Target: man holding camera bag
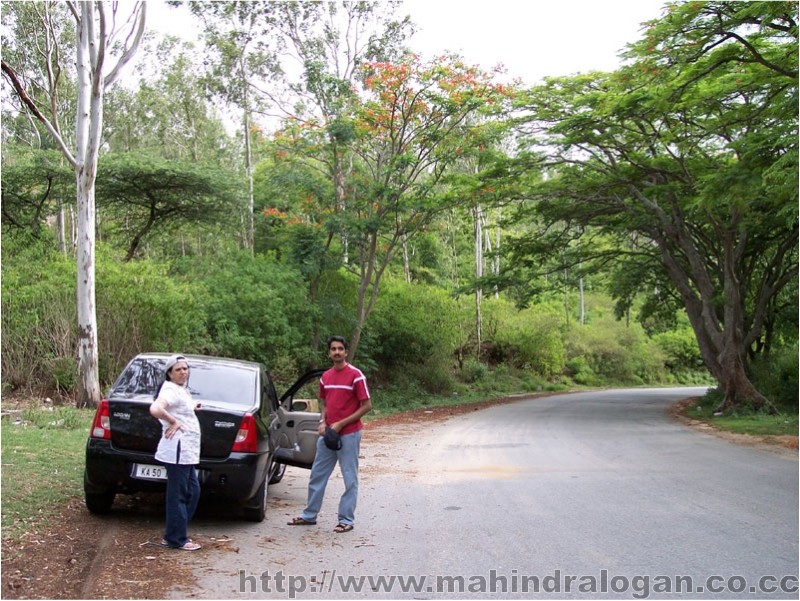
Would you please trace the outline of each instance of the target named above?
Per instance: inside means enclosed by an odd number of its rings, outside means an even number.
[[[288,525],[316,525],[329,477],[338,461],[346,489],[340,499],[338,511],[338,523],[333,531],[338,533],[353,531],[358,492],[358,460],[363,423],[360,419],[372,409],[366,378],[361,371],[347,362],[348,347],[342,336],[332,336],[327,341],[328,355],[334,365],[321,376],[319,393],[321,416],[318,430],[320,437],[317,442],[316,454],[310,474],[307,506],[300,516],[291,520]]]

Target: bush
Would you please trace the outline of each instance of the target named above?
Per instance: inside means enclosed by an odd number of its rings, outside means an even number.
[[[76,282],[74,261],[45,250],[46,242],[32,243],[26,247],[16,247],[9,254],[4,236],[3,242],[4,254],[2,277],[2,370],[4,386],[11,389],[53,387],[57,384],[50,370],[57,363],[62,376],[61,384],[69,385],[71,380],[61,360],[75,361],[77,314],[75,308],[75,290]]]
[[[654,334],[653,339],[665,354],[665,365],[674,380],[678,383],[688,385],[709,383],[713,380],[705,367],[694,332],[689,325],[684,313],[680,313],[678,320],[678,325],[676,329]]]
[[[471,357],[465,360],[462,370],[462,379],[468,383],[476,383],[484,380],[489,372],[489,368],[484,364]]]
[[[144,351],[193,353],[200,351],[207,344],[202,289],[195,283],[185,282],[170,275],[166,265],[147,260],[121,263],[104,249],[98,255],[96,300],[97,304],[98,338],[101,381],[110,383],[133,356]]]
[[[773,349],[770,353],[757,357],[750,367],[750,375],[752,383],[763,394],[780,410],[791,413],[796,413],[798,409],[798,345]]]
[[[272,369],[277,368],[281,375],[291,373],[295,376],[309,363],[309,341],[319,319],[318,311],[307,300],[307,286],[297,272],[290,268],[279,264],[267,256],[240,251],[224,255],[212,263],[199,257],[180,265],[180,269],[198,285],[204,287],[205,324],[209,336],[204,351],[210,354],[262,362]]]
[[[78,383],[77,356],[76,266],[74,259],[32,248],[4,261],[2,284],[3,303],[2,322],[3,339],[2,354],[3,382],[13,388],[48,389],[70,396]],[[101,245],[97,245],[96,304],[100,385],[108,385],[134,354],[146,350],[154,350],[190,352],[200,347],[205,339],[204,326],[192,286],[177,281],[168,275],[165,267],[148,261],[121,263]]]
[[[451,380],[444,375],[451,371],[456,344],[457,321],[457,308],[455,302],[442,289],[422,284],[407,284],[401,281],[387,279],[382,286],[380,295],[366,326],[366,335],[362,342],[365,350],[384,369],[404,378],[410,365],[424,365],[425,369],[417,373],[423,377],[421,384],[430,392],[446,390],[451,386]]]
[[[494,298],[489,304],[491,313],[498,322],[494,341],[506,363],[513,367],[529,369],[542,378],[548,379],[560,374],[564,370],[565,354],[562,331],[563,321],[561,316],[553,313],[543,306],[536,306],[520,311],[503,301]]]
[[[664,366],[664,354],[660,347],[648,338],[638,323],[627,326],[608,314],[594,319],[589,325],[573,327],[567,334],[569,362],[581,357],[585,363],[578,365],[577,373],[587,377],[589,373],[596,374],[597,381],[585,384],[618,383],[638,385],[646,383],[650,384],[664,381],[667,375]]]

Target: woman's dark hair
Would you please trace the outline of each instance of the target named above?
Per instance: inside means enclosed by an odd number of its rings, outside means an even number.
[[[336,335],[330,336],[327,340],[327,347],[329,351],[332,342],[340,342],[344,346],[345,350],[348,350],[348,345],[345,338],[341,336]]]

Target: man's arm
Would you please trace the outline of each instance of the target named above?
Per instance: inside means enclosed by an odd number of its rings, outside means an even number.
[[[346,426],[357,421],[366,414],[372,410],[371,398],[368,398],[361,402],[357,410],[349,416],[338,421],[331,425],[331,428],[338,432],[339,432]]]
[[[320,415],[320,419],[318,427],[318,433],[320,436],[324,435],[326,426],[326,414],[325,399],[319,398]]]

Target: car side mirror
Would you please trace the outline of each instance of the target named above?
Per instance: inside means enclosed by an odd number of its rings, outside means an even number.
[[[292,399],[291,406],[291,411],[304,412],[319,413],[319,401],[316,399]]]

